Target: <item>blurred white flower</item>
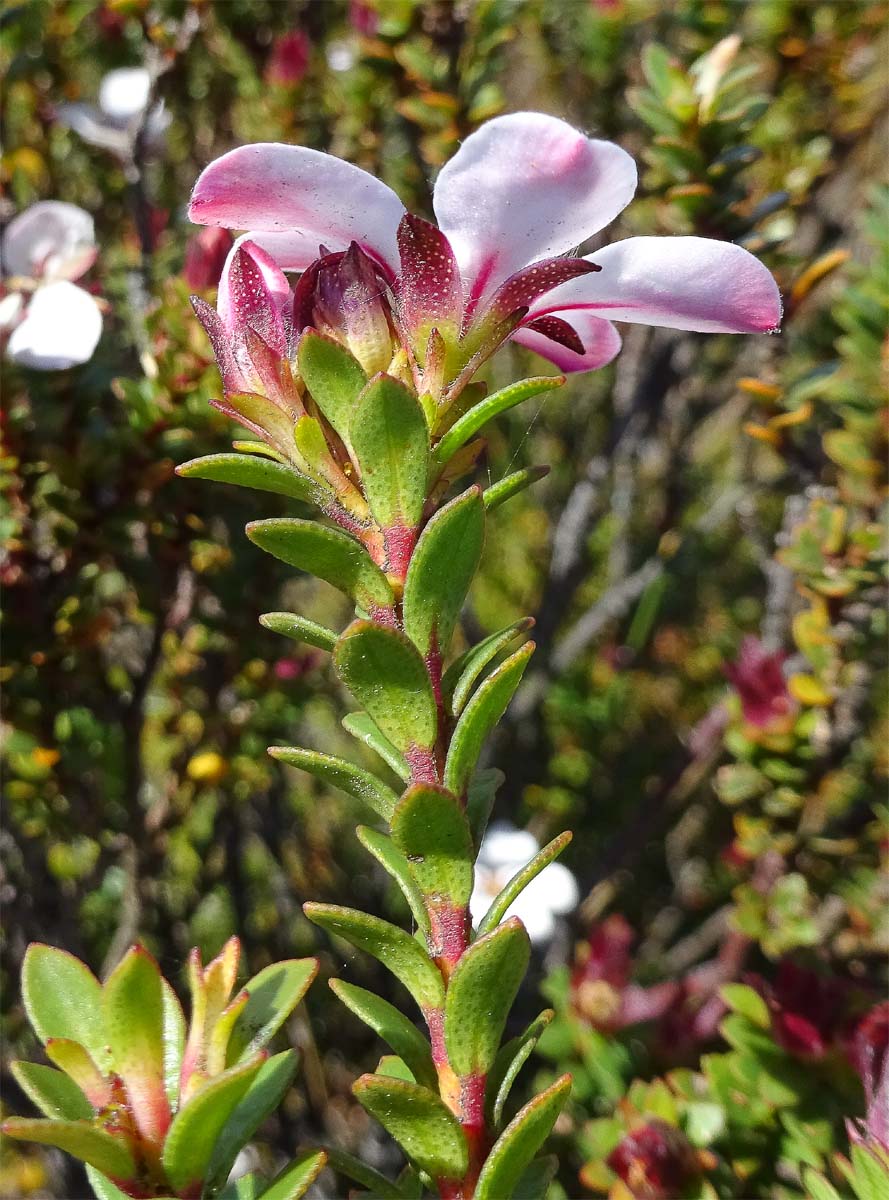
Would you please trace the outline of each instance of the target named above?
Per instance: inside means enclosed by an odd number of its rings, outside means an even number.
[[[70,103],[59,105],[56,118],[91,144],[111,151],[125,159],[132,153],[134,134],[141,122],[150,97],[151,85],[150,74],[144,67],[118,68],[106,74],[100,83],[98,105],[86,103]],[[147,146],[156,148],[162,141],[164,133],[171,120],[161,100],[153,106],[146,121],[145,142]]]
[[[470,910],[475,926],[483,919],[490,905],[510,879],[534,857],[540,848],[538,842],[530,832],[518,829],[507,822],[498,822],[490,826],[482,841],[476,866],[475,885],[470,901]],[[556,927],[556,917],[571,912],[579,900],[579,891],[573,875],[563,864],[551,863],[527,885],[507,911],[506,916],[517,916],[522,920],[532,941],[539,944],[551,940]]]
[[[13,219],[3,232],[0,250],[7,293],[0,303],[0,333],[9,334],[6,357],[23,365],[44,370],[58,370],[90,360],[102,331],[102,314],[94,297],[71,281],[85,274],[96,258],[93,217],[77,206],[59,201],[44,201],[34,204]]]

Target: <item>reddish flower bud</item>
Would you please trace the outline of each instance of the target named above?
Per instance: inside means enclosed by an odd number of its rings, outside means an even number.
[[[793,711],[794,702],[787,688],[782,669],[787,654],[779,651],[769,652],[758,638],[749,635],[743,639],[737,661],[725,666],[725,673],[739,695],[744,719],[751,725],[764,729],[774,725]]]
[[[292,87],[300,83],[306,73],[310,61],[311,43],[307,34],[300,30],[294,30],[277,38],[273,44],[265,68],[264,76],[267,83],[284,87]]]
[[[628,1187],[638,1200],[676,1200],[685,1194],[685,1187],[699,1172],[699,1162],[693,1148],[680,1129],[656,1119],[626,1135],[607,1158],[607,1164]]]
[[[852,1043],[852,1060],[862,1079],[865,1093],[866,1114],[863,1122],[846,1122],[851,1141],[867,1144],[872,1141],[889,1153],[889,1001],[885,1001],[871,1009],[858,1024]]]
[[[218,286],[232,243],[232,236],[228,231],[221,228],[208,226],[204,228],[195,236],[191,238],[186,249],[183,276],[188,286],[196,291]]]

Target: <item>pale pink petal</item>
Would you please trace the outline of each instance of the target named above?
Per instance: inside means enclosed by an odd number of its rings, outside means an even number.
[[[6,352],[10,359],[23,365],[42,370],[59,370],[88,361],[94,351],[102,331],[102,317],[96,301],[89,293],[66,280],[39,287],[30,300],[24,318],[12,331]]]
[[[621,349],[621,337],[611,322],[595,316],[588,312],[570,310],[558,314],[577,334],[584,347],[583,355],[532,328],[522,327],[513,334],[513,340],[547,359],[565,373],[576,373],[600,368],[612,360]]]
[[[322,152],[304,147],[272,143],[258,143],[237,148],[211,163],[198,178],[191,200],[189,215],[194,222],[238,229],[294,233],[310,236],[315,245],[322,242],[331,249],[345,248],[354,240],[394,271],[398,262],[396,231],[405,209],[392,189],[360,168]]]
[[[301,272],[319,258],[321,240],[316,232],[273,232],[261,230],[252,230],[243,237],[265,250],[274,260],[282,270]],[[348,239],[333,237],[328,234],[324,240],[325,250],[332,252],[344,252],[351,243]]]
[[[563,309],[594,311],[609,319],[704,332],[752,333],[773,331],[779,325],[782,312],[780,294],[772,274],[746,250],[732,243],[696,237],[634,237],[608,246],[589,256],[602,270],[565,284],[549,293],[541,304],[540,313],[563,313]]]
[[[74,279],[84,273],[94,261],[96,252],[93,220],[89,213],[70,203],[58,201],[42,201],[32,205],[12,219],[3,232],[2,243],[3,273],[8,276],[56,279]]]
[[[570,251],[613,220],[627,204],[635,191],[637,175],[633,159],[614,143],[590,139],[562,120],[539,113],[516,113],[492,119],[469,137],[441,171],[435,184],[434,207],[439,225],[452,244],[463,275],[465,290],[476,302],[525,265]]]

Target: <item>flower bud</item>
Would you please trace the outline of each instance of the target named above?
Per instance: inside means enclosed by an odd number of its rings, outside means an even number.
[[[640,1200],[675,1200],[687,1194],[686,1187],[699,1169],[697,1156],[681,1130],[661,1120],[656,1119],[627,1134],[608,1157],[607,1164]]]

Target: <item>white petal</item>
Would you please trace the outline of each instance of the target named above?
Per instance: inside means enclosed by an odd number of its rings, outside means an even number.
[[[491,871],[516,870],[527,863],[539,851],[539,845],[535,837],[528,830],[520,830],[506,822],[496,822],[489,827],[484,836],[479,853],[479,858]]]
[[[7,348],[7,357],[23,365],[44,370],[58,370],[88,361],[94,352],[102,331],[102,317],[96,301],[89,293],[66,280],[39,287],[31,299],[24,318],[11,334]]]
[[[127,153],[131,145],[131,137],[124,127],[114,123],[94,105],[79,102],[59,105],[55,114],[58,122],[70,128],[90,144],[122,156]]]
[[[94,223],[90,214],[75,205],[59,201],[42,201],[31,206],[15,217],[4,230],[2,241],[3,272],[8,276],[60,278],[77,278],[90,266],[95,257]]]
[[[558,313],[561,319],[566,320],[580,337],[584,347],[584,353],[580,354],[532,329],[523,326],[511,336],[513,340],[540,355],[556,365],[563,373],[576,373],[600,368],[612,360],[620,350],[622,344],[620,335],[613,324],[585,311],[570,310]]]
[[[492,119],[465,140],[455,156],[442,168],[435,185],[434,208],[442,232],[450,239],[463,275],[466,293],[471,299],[490,295],[493,288],[525,265],[570,251],[613,220],[634,195],[638,173],[631,157],[614,143],[590,139],[562,120],[539,113],[516,113]]]
[[[142,113],[148,101],[151,82],[149,72],[141,67],[116,69],[106,74],[101,81],[99,92],[99,106],[103,113],[113,121],[125,124]]]
[[[5,331],[11,328],[21,316],[25,302],[24,295],[17,291],[12,291],[0,300],[0,331]]]
[[[543,944],[552,938],[556,925],[555,917],[548,908],[525,902],[522,895],[507,913],[507,917],[517,916],[523,923],[533,944]]]

